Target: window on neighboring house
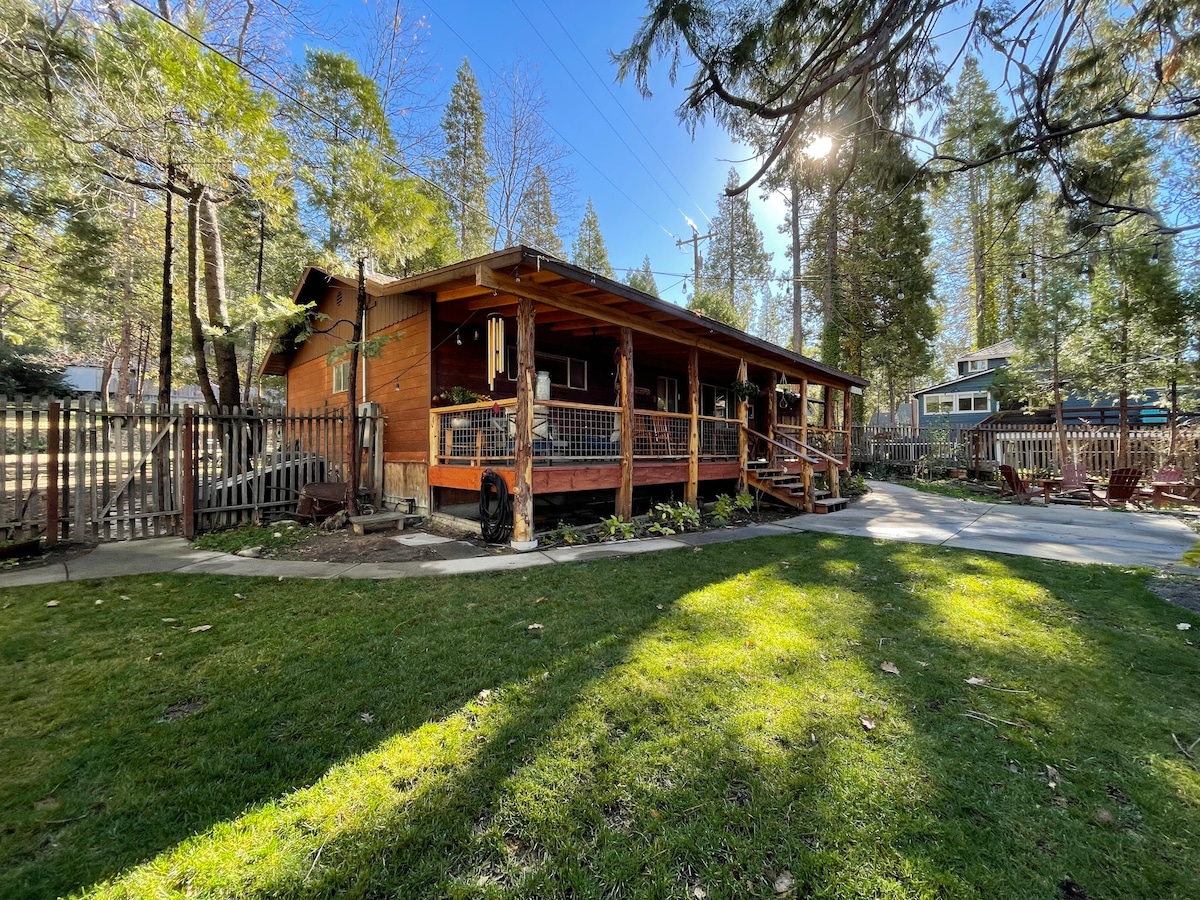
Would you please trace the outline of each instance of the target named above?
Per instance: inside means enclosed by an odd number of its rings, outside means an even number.
[[[988,411],[990,408],[990,397],[988,393],[984,392],[976,392],[956,395],[958,412],[965,412]]]
[[[987,371],[988,367],[986,359],[967,360],[967,372],[974,372]]]
[[[929,394],[924,396],[924,408],[927,415],[951,413],[954,409],[954,394]]]
[[[332,392],[336,394],[346,392],[349,384],[349,360],[344,360],[337,363],[332,366]]]

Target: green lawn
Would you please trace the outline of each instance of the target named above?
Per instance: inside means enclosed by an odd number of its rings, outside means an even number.
[[[0,592],[0,898],[77,894],[98,897],[769,897],[1200,898],[1200,765],[1181,752],[1200,736],[1200,647],[1200,617],[1165,604],[1145,590],[1145,574],[840,537],[801,535],[498,575],[372,583],[155,576]]]

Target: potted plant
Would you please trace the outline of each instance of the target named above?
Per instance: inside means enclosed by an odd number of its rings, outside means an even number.
[[[746,380],[735,380],[730,386],[730,392],[735,400],[745,401],[757,395],[759,391],[758,386],[753,382]]]
[[[454,386],[435,395],[432,399],[431,405],[434,407],[463,405],[473,403],[491,401],[490,397],[461,386]],[[469,426],[470,420],[465,417],[454,417],[451,421],[451,427],[460,428]]]
[[[779,390],[778,404],[781,409],[790,410],[799,402],[799,394],[787,386],[783,386]]]

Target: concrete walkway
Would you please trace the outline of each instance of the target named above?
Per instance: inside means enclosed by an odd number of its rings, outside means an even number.
[[[328,563],[244,558],[219,552],[198,550],[179,537],[99,545],[92,553],[40,568],[0,573],[0,588],[160,572],[325,579],[336,578],[394,578],[508,570],[588,559],[607,558],[774,535],[819,532],[876,538],[1069,561],[1182,570],[1181,556],[1197,542],[1197,536],[1183,521],[1170,515],[1140,514],[1072,506],[1011,506],[956,500],[875,481],[871,493],[843,511],[825,516],[803,515],[768,524],[685,535],[530,552],[404,563]]]

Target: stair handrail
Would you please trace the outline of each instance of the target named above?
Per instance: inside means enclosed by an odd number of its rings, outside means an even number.
[[[834,464],[841,468],[845,468],[845,462],[821,450],[788,435],[787,440],[792,442],[798,447],[809,453]],[[785,450],[790,453],[795,453],[797,449],[785,445],[774,439],[766,436],[747,428],[749,434],[757,436],[781,449]],[[808,456],[810,462],[814,463],[819,460]],[[802,457],[808,455],[801,452]]]
[[[745,430],[749,436],[755,437],[760,439],[764,442],[784,451],[791,455],[795,456],[800,460],[812,464],[816,464],[819,460],[802,452],[797,452],[796,448],[788,446],[772,438],[762,434],[747,427]],[[813,451],[821,455],[821,451]],[[832,459],[832,457],[826,457]]]

